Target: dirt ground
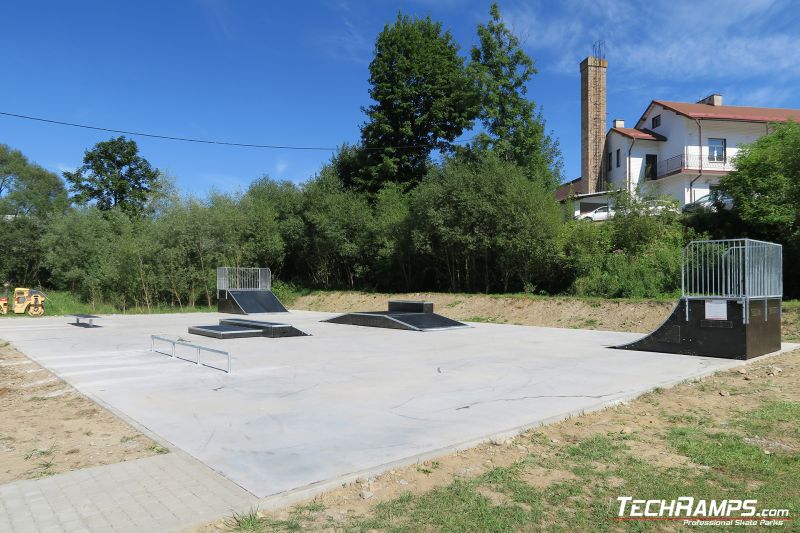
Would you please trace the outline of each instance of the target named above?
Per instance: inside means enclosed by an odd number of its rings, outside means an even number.
[[[89,467],[136,459],[167,451],[120,419],[91,400],[31,360],[4,341],[0,341],[0,484],[23,479],[32,479]]]
[[[384,310],[389,299],[425,300],[434,302],[434,310],[438,313],[457,320],[503,323],[551,327],[639,332],[645,333],[653,330],[667,318],[676,303],[671,301],[655,301],[595,300],[574,298],[511,296],[491,296],[470,294],[420,293],[392,294],[346,291],[326,291],[300,297],[291,304],[292,309],[337,312]],[[800,307],[794,306],[784,310],[783,331],[785,341],[800,338]]]

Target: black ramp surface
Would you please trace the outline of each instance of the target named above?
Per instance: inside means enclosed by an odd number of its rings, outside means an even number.
[[[442,329],[450,329],[464,327],[470,327],[465,324],[434,313],[425,312],[425,313],[396,314],[390,313],[389,316],[412,326],[422,331]]]
[[[207,326],[193,326],[188,328],[188,333],[221,339],[258,337],[263,336],[263,331],[259,329],[226,325],[211,325]]]
[[[256,290],[230,290],[227,295],[234,300],[243,313],[247,314],[258,313],[289,312],[287,310],[274,294],[270,291]]]
[[[613,347],[621,349],[738,359],[745,359],[780,350],[780,300],[774,300],[755,300],[751,301],[749,324],[744,324],[744,306],[737,300],[727,300],[727,320],[710,320],[705,318],[705,300],[689,300],[689,319],[686,318],[686,299],[681,299],[671,314],[654,332],[631,343]],[[767,320],[765,320],[763,310],[767,307]]]
[[[299,336],[308,336],[308,334],[288,324],[268,322],[245,319],[232,318],[219,320],[221,325],[258,329],[262,331],[262,336],[273,338]]]
[[[465,328],[470,326],[434,313],[395,313],[378,311],[376,312],[363,312],[349,313],[328,319],[324,322],[351,325],[418,331],[433,331],[447,329]]]

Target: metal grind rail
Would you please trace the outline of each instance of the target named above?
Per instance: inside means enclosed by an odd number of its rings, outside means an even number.
[[[194,362],[197,365],[202,365],[207,367],[225,372],[231,374],[231,357],[229,353],[225,351],[206,347],[184,341],[165,337],[157,335],[151,335],[151,352],[158,353],[190,362]],[[227,369],[208,364],[201,361],[201,352],[209,352],[225,356],[227,359]],[[180,355],[176,351],[176,346],[180,346],[196,350],[196,357],[193,359],[189,359]],[[171,345],[171,352],[163,351],[156,349],[156,341],[161,341]]]

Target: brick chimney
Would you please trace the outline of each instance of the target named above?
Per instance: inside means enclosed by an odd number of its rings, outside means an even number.
[[[597,192],[603,188],[601,182],[603,163],[603,153],[605,142],[606,118],[606,79],[607,61],[599,57],[589,56],[580,63],[581,83],[581,174],[582,190],[588,193]]]
[[[699,104],[705,104],[713,106],[723,106],[723,99],[722,95],[714,93],[697,102]]]

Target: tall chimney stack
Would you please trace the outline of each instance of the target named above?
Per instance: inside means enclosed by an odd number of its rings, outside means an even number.
[[[595,55],[587,57],[580,63],[581,81],[581,174],[582,192],[591,193],[600,191],[603,187],[601,179],[603,175],[603,153],[605,141],[606,121],[606,75],[607,65],[601,45],[595,45]]]

